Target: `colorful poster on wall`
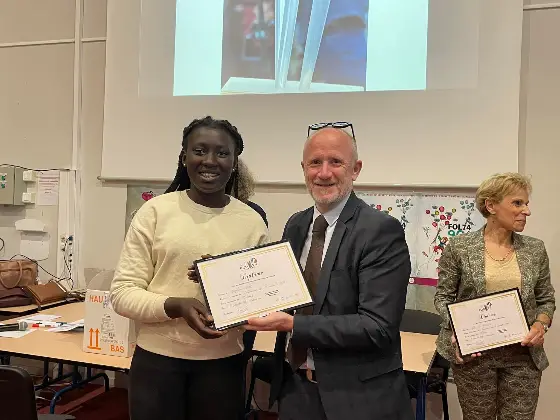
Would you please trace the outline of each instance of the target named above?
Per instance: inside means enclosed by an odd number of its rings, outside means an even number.
[[[388,194],[366,193],[358,193],[359,197],[372,207],[396,218],[401,224],[404,230],[408,244],[415,242],[418,232],[416,223],[418,207],[417,196],[408,194]]]
[[[419,216],[417,227],[418,234],[414,251],[416,258],[416,269],[413,275],[417,280],[417,284],[424,284],[433,286],[437,285],[437,267],[441,253],[451,238],[466,232],[477,230],[484,225],[484,219],[476,209],[473,197],[465,197],[437,195],[418,196]]]
[[[429,311],[434,312],[433,298],[438,277],[437,270],[439,259],[444,248],[452,237],[481,228],[484,224],[484,219],[476,209],[473,196],[464,195],[428,194],[393,194],[359,193],[360,197],[371,206],[396,218],[403,226],[411,257],[411,276],[407,299],[407,308]]]

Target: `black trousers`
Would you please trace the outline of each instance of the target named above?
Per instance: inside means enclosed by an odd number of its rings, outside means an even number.
[[[152,353],[137,346],[134,354],[129,374],[130,381],[129,392],[130,420],[241,420],[244,414],[245,360],[242,354],[222,359],[198,361],[172,358]]]

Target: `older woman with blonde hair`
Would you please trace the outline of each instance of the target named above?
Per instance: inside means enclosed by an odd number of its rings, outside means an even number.
[[[439,262],[439,280],[434,300],[436,308],[444,320],[437,342],[439,353],[451,363],[464,420],[534,420],[542,372],[549,364],[543,346],[545,334],[550,327],[555,309],[554,289],[550,280],[549,261],[544,243],[538,239],[520,234],[525,228],[527,217],[531,215],[529,207],[529,196],[532,190],[530,179],[518,173],[504,173],[494,175],[481,183],[476,194],[476,207],[488,221],[482,229],[452,238],[444,250]],[[475,298],[489,293],[502,291],[518,287],[531,329],[521,344],[511,345],[464,357],[460,356],[448,316],[447,305],[454,302]]]

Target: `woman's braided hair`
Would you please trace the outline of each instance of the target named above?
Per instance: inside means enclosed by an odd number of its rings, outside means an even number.
[[[227,133],[233,140],[235,144],[235,151],[236,157],[242,153],[244,145],[243,140],[236,127],[232,125],[229,121],[220,119],[215,119],[209,116],[203,118],[193,120],[188,126],[183,129],[182,148],[178,161],[178,165],[175,177],[165,193],[176,191],[182,191],[190,188],[191,184],[187,170],[183,165],[182,159],[186,149],[189,135],[195,130],[201,128],[207,128],[221,130]],[[236,197],[238,196],[239,184],[237,171],[234,171],[230,179],[226,185],[226,194],[232,194]]]

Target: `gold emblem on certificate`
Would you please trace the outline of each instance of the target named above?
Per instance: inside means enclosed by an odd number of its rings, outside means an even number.
[[[299,265],[288,241],[282,241],[263,246],[212,257],[208,259],[195,261],[195,267],[197,271],[208,308],[214,320],[214,325],[217,330],[223,330],[244,324],[249,318],[263,316],[271,312],[291,310],[312,305],[313,302]]]
[[[523,340],[529,331],[529,327],[521,300],[518,288],[490,294],[473,299],[454,303],[448,305],[448,310],[452,326],[455,333],[460,354],[463,356],[481,352],[491,349],[519,343]]]

